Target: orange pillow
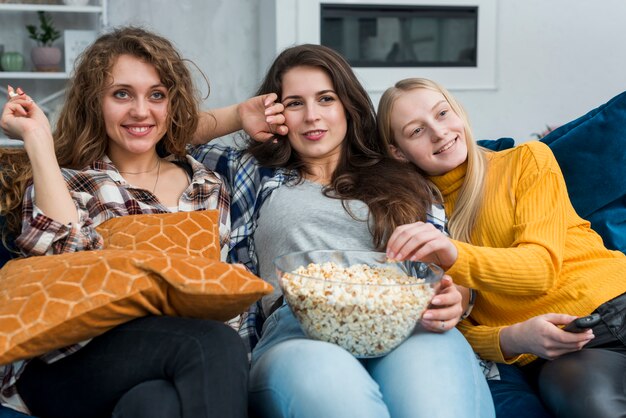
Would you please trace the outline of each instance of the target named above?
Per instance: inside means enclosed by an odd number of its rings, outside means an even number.
[[[148,315],[170,315],[227,320],[240,313],[253,302],[273,290],[270,285],[243,268],[196,254],[219,254],[216,214],[200,212],[126,216],[107,221],[99,230],[108,230],[103,235],[108,245],[116,248],[12,260],[0,270],[0,365],[35,356],[94,337],[131,319]],[[141,234],[128,234],[131,225],[141,231],[140,225],[156,229],[141,239],[136,238]],[[214,250],[199,235],[211,230],[210,240],[215,246]],[[143,249],[145,245],[155,246],[151,250]],[[164,245],[168,253],[161,251]]]
[[[220,251],[218,210],[204,210],[204,211],[157,214],[133,215],[114,218],[99,225],[96,229],[103,238],[105,248],[110,249],[148,250],[164,251],[170,254],[185,254],[220,260]]]

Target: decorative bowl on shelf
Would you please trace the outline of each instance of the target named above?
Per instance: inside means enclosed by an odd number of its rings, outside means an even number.
[[[285,299],[308,337],[337,344],[359,358],[379,357],[388,353],[410,336],[435,293],[444,271],[437,265],[410,261],[399,262],[389,261],[383,252],[360,251],[317,250],[313,251],[291,253],[277,258],[274,262]]]
[[[31,59],[36,71],[45,72],[57,72],[61,71],[60,66],[61,58],[62,56],[60,48],[49,46],[38,46],[31,49]]]
[[[18,72],[23,70],[24,66],[24,59],[22,55],[18,52],[4,52],[0,58],[0,65],[3,71]]]

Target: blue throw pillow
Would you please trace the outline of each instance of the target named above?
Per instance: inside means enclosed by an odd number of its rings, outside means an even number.
[[[626,151],[626,91],[604,104],[590,111],[586,114],[552,131],[541,140],[551,148],[563,172],[572,204],[581,217],[590,221],[592,226],[602,237],[606,246],[611,249],[619,250],[626,253]],[[506,149],[514,145],[512,138],[501,138],[497,140],[478,140],[479,145],[494,150]]]
[[[513,147],[515,144],[513,138],[503,137],[505,138],[500,138],[496,140],[481,140],[477,141],[478,145],[483,146],[481,147],[487,148],[493,151],[498,151],[507,149]]]
[[[609,248],[626,252],[626,151],[626,91],[597,108],[551,132],[542,139],[552,150],[563,172],[568,188],[571,201],[580,216],[590,221],[594,229],[603,237],[605,245]]]

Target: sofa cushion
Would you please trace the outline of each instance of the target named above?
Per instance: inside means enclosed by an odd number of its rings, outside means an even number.
[[[477,141],[478,145],[483,146],[481,147],[487,148],[493,151],[498,151],[507,149],[513,147],[515,143],[513,138],[505,137],[504,138],[500,138],[496,140],[481,140]]]
[[[626,91],[582,116],[554,130],[540,140],[551,148],[563,172],[572,204],[581,217],[590,221],[593,229],[599,233],[608,248],[621,251],[626,253],[626,151]],[[506,149],[514,145],[510,138],[503,138],[496,140],[478,140],[479,145],[494,150]]]
[[[105,249],[150,250],[161,251],[169,254],[183,254],[203,257],[216,260],[220,259],[219,225],[218,220],[219,212],[215,210],[207,210],[203,211],[124,216],[112,219],[99,225],[96,229],[103,239]]]
[[[217,229],[217,211],[126,216],[109,220],[98,229],[104,231],[105,241],[116,245],[112,248],[10,260],[0,271],[0,364],[35,356],[97,336],[117,325],[138,317],[149,315],[169,315],[226,320],[237,315],[262,296],[271,292],[271,286],[242,267],[221,262],[216,257],[219,247]],[[128,234],[128,230],[141,229],[142,224],[149,233]]]
[[[572,203],[581,217],[590,221],[594,229],[602,236],[606,246],[626,253],[626,151],[626,91],[582,116],[554,130],[542,139],[552,150],[563,172]]]

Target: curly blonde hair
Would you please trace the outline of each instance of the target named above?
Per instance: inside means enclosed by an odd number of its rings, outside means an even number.
[[[199,95],[193,84],[193,78],[185,60],[169,40],[142,28],[129,26],[115,29],[101,36],[80,55],[72,76],[67,85],[65,99],[53,134],[57,159],[62,168],[82,169],[105,156],[108,142],[102,108],[103,94],[112,82],[111,69],[120,55],[130,55],[154,66],[163,84],[168,90],[167,132],[156,147],[162,155],[171,154],[181,156],[186,155],[186,147],[197,127],[199,114]],[[0,215],[6,216],[6,223],[3,233],[3,240],[8,234],[17,235],[21,228],[21,205],[25,189],[32,177],[29,161],[24,151],[0,150],[0,187],[3,195],[0,201]]]

